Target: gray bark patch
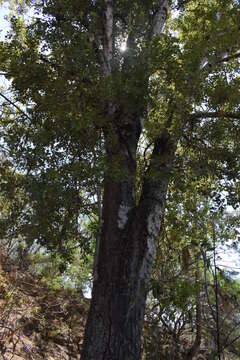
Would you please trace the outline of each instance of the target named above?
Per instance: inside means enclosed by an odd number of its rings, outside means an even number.
[[[124,204],[122,204],[119,206],[118,217],[118,228],[122,230],[125,226],[128,220],[128,213],[130,210],[132,208]]]

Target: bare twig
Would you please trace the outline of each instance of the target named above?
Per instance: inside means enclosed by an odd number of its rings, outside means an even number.
[[[190,119],[195,119],[212,118],[218,118],[222,117],[234,119],[239,119],[240,121],[240,113],[228,112],[214,111],[216,112],[206,111],[207,112],[202,111],[204,112],[199,112],[193,113],[190,115]]]
[[[7,97],[3,94],[0,91],[0,96],[5,99],[8,103],[14,107],[20,112],[23,114],[21,115],[23,115],[30,120],[32,120],[30,116],[25,112],[17,105]]]

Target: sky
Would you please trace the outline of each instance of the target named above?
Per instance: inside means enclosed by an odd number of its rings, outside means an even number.
[[[3,40],[7,32],[9,27],[8,25],[8,21],[3,18],[9,13],[9,11],[7,5],[5,4],[4,6],[0,6],[0,40]]]

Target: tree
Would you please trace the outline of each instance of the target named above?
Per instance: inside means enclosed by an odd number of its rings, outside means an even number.
[[[68,237],[79,236],[79,213],[87,215],[89,211],[97,211],[96,197],[96,184],[103,189],[103,208],[99,210],[101,230],[96,247],[96,267],[91,303],[82,355],[83,360],[140,359],[142,327],[147,291],[160,230],[162,225],[169,181],[175,169],[176,159],[181,158],[186,141],[204,144],[209,160],[207,171],[212,171],[216,164],[220,164],[218,175],[221,180],[236,157],[238,146],[231,132],[232,126],[238,133],[239,107],[239,76],[238,72],[239,42],[239,10],[237,2],[213,1],[182,1],[176,4],[167,0],[155,1],[102,0],[98,1],[49,1],[33,2],[35,13],[32,23],[24,24],[23,10],[19,4],[18,15],[11,19],[12,28],[8,41],[1,43],[1,70],[11,82],[13,101],[3,94],[5,105],[1,132],[10,150],[11,165],[27,173],[26,187],[32,201],[35,239],[66,254]],[[226,141],[228,158],[219,155]],[[237,165],[229,174],[229,182],[238,171]],[[143,172],[139,158],[146,158]],[[126,42],[126,51],[121,50],[122,42]],[[179,15],[174,20],[174,9]],[[142,143],[146,151],[140,150]]]
[[[227,271],[221,270],[216,266],[216,259],[222,256],[223,250],[220,245],[236,244],[237,236],[238,218],[227,213],[222,203],[224,211],[220,211],[219,205],[214,197],[210,197],[208,187],[215,188],[216,184],[202,175],[198,180],[191,178],[192,171],[184,178],[186,190],[179,190],[179,178],[177,185],[172,182],[170,187],[165,216],[157,250],[157,254],[150,283],[150,291],[145,318],[144,335],[144,355],[147,360],[159,359],[192,359],[201,354],[208,354],[214,359],[219,353],[238,354],[238,335],[239,331],[238,312],[238,297],[237,292],[238,282],[230,277]],[[223,262],[218,259],[217,265]],[[215,225],[215,229],[213,232],[213,220]],[[216,285],[216,270],[217,274],[217,288]],[[184,169],[186,175],[187,165]],[[217,207],[218,213],[213,209]]]

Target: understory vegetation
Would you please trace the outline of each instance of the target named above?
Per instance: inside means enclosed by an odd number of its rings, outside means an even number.
[[[214,202],[207,199],[204,190],[201,195],[197,190],[195,179],[185,192],[176,190],[173,182],[163,226],[160,234],[156,258],[149,287],[143,334],[143,359],[150,360],[167,359],[215,359],[219,351],[228,359],[238,359],[240,355],[240,282],[238,278],[238,268],[230,265],[225,268],[218,265],[233,249],[238,254],[238,237],[239,217],[238,212],[230,211],[213,212]],[[90,297],[93,277],[92,268],[94,254],[93,250],[96,233],[96,218],[85,222],[86,247],[72,246],[70,259],[35,243],[29,245],[17,229],[17,217],[10,220],[12,212],[20,209],[26,198],[17,186],[13,192],[11,181],[20,176],[8,170],[9,182],[4,181],[6,174],[2,171],[1,183],[11,187],[11,198],[7,196],[9,188],[1,198],[2,209],[1,228],[1,281],[0,304],[1,311],[0,326],[1,354],[4,359],[46,359],[78,359],[83,341],[83,333],[90,302],[84,296]],[[202,185],[202,190],[206,189],[206,184]]]

